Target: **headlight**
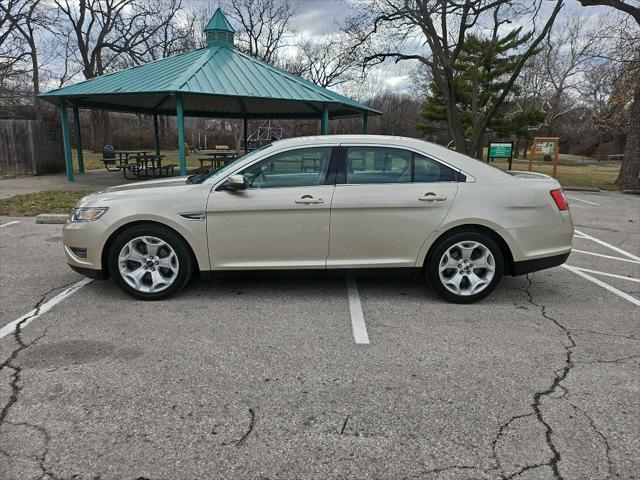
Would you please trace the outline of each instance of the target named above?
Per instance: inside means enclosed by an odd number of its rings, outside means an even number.
[[[83,207],[79,208],[77,207],[72,210],[70,217],[70,222],[87,222],[96,220],[100,218],[108,209],[107,207],[98,207],[94,208],[88,207]]]

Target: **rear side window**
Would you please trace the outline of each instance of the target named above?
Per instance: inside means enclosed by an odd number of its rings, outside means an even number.
[[[438,162],[418,154],[415,153],[414,182],[426,183],[431,182],[453,182],[458,181],[458,172]]]
[[[382,147],[348,147],[346,153],[346,184],[365,184],[427,182],[454,182],[459,181],[459,173],[452,169],[436,161],[415,153],[406,150]]]

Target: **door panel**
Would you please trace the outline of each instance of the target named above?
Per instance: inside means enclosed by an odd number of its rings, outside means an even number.
[[[232,269],[280,269],[325,268],[328,253],[330,209],[334,188],[334,175],[329,174],[333,148],[328,146],[291,149],[279,152],[249,166],[242,172],[247,188],[239,191],[219,189],[210,194],[207,207],[207,229],[210,259],[213,270]]]
[[[330,209],[334,188],[333,184],[305,187],[258,189],[249,189],[237,192],[223,190],[212,192],[209,198],[207,209],[207,229],[212,269],[280,269],[325,268],[329,245],[329,231]]]
[[[457,182],[444,182],[442,183],[405,183],[401,184],[337,185],[334,195],[332,205],[330,239],[330,251],[327,263],[327,268],[413,267],[423,244],[426,239],[443,221],[457,193]]]

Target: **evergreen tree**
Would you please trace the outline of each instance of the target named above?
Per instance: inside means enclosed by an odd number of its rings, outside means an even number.
[[[464,128],[465,137],[471,140],[471,144],[479,146],[478,151],[469,152],[477,157],[481,157],[482,147],[481,135],[486,131],[493,132],[500,136],[528,136],[528,126],[539,121],[543,112],[532,111],[520,112],[513,115],[506,115],[506,103],[502,105],[490,119],[488,125],[483,125],[484,113],[495,104],[497,98],[504,89],[511,73],[521,59],[518,49],[530,40],[531,34],[521,35],[521,29],[516,29],[500,38],[495,30],[492,37],[486,39],[476,35],[470,35],[466,38],[455,65],[454,94],[455,104]],[[416,127],[427,133],[432,133],[443,128],[446,124],[446,111],[444,95],[434,81],[430,85],[431,96],[424,102],[422,109],[422,120]],[[516,85],[511,89],[512,95],[518,95],[518,89]]]

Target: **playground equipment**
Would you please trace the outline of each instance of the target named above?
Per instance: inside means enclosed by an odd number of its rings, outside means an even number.
[[[273,141],[282,139],[284,136],[284,129],[278,122],[270,120],[265,120],[259,124],[258,128],[255,130],[247,137],[246,142],[248,147],[248,151],[250,151],[272,142]],[[242,145],[245,146],[243,141]]]

